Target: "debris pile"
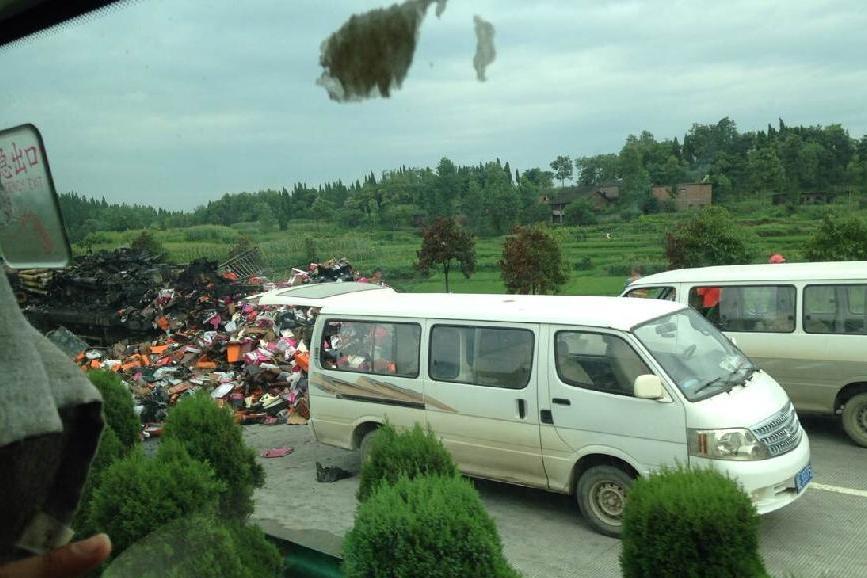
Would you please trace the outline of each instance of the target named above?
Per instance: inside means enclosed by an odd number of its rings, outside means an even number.
[[[182,268],[173,267],[146,252],[120,249],[79,258],[72,267],[62,271],[31,271],[19,276],[18,291],[26,293],[25,311],[69,310],[92,323],[105,314],[126,328],[143,330],[126,332],[121,340],[102,341],[112,344],[105,347],[90,347],[65,328],[54,332],[54,337],[83,369],[104,369],[118,372],[130,387],[146,432],[157,436],[169,406],[184,397],[204,389],[219,405],[231,408],[238,424],[306,424],[309,417],[308,381],[309,341],[317,309],[308,306],[260,305],[254,297],[263,291],[304,284],[354,281],[358,276],[346,258],[311,264],[305,270],[293,269],[290,279],[275,283],[262,276],[247,276],[243,285],[238,272],[201,258]]]
[[[283,306],[257,306],[243,300],[238,301],[228,298],[211,299],[211,295],[196,291],[194,282],[189,293],[182,286],[162,290],[152,305],[157,316],[155,320],[164,333],[156,339],[140,343],[120,342],[109,348],[91,348],[79,354],[76,359],[84,369],[109,369],[120,373],[131,387],[142,419],[146,423],[161,422],[168,407],[184,396],[205,389],[222,406],[232,407],[238,423],[291,424],[306,424],[309,417],[309,405],[307,392],[308,346],[302,339],[309,335],[315,319],[312,308]]]

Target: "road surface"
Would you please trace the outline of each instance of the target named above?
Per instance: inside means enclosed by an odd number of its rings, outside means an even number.
[[[794,504],[761,518],[761,553],[770,572],[777,577],[867,577],[867,450],[851,443],[833,419],[801,417],[810,436],[815,480],[804,496]],[[286,457],[259,460],[266,469],[267,485],[257,491],[254,518],[268,533],[338,556],[343,536],[352,526],[356,502],[357,477],[333,483],[315,482],[316,461],[358,472],[358,454],[316,443],[306,426],[245,426],[244,433],[247,443],[258,449],[287,446],[295,451]],[[489,512],[497,523],[508,560],[528,578],[620,577],[619,561],[620,541],[595,534],[582,519],[573,498],[498,483],[475,481]]]

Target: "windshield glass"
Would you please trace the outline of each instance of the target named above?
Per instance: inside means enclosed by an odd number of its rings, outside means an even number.
[[[707,398],[745,382],[755,369],[751,362],[724,336],[711,324],[693,310],[684,310],[679,312],[658,318],[638,326],[634,331],[635,335],[665,370],[688,400],[693,401]]]

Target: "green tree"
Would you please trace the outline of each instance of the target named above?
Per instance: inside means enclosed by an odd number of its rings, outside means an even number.
[[[475,241],[472,235],[452,219],[444,218],[439,218],[423,230],[423,236],[421,248],[417,253],[418,260],[415,267],[426,274],[434,266],[438,265],[442,266],[445,280],[445,290],[449,293],[449,274],[453,265],[457,265],[466,278],[470,277],[475,269]]]
[[[483,236],[489,233],[490,229],[490,221],[484,196],[481,186],[476,178],[472,178],[469,182],[467,193],[464,196],[461,203],[462,212],[470,229],[477,235]]]
[[[313,204],[311,208],[314,219],[318,222],[333,220],[335,209],[334,204],[323,196],[319,196]]]
[[[620,175],[619,166],[619,158],[617,154],[601,154],[588,157],[581,157],[575,160],[575,164],[579,177],[579,182],[585,186],[597,185],[617,179]]]
[[[834,261],[867,260],[867,222],[854,216],[845,216],[828,213],[823,218],[819,227],[807,243],[805,255],[810,261]]]
[[[494,163],[489,163],[485,170],[485,185],[483,191],[487,214],[490,220],[490,226],[494,234],[501,235],[510,230],[519,220],[521,209],[521,199],[517,190],[508,180],[501,168]]]
[[[571,180],[573,173],[573,163],[569,156],[558,155],[558,157],[548,165],[553,169],[556,177],[561,183],[561,187],[565,186],[565,182],[567,179]]]
[[[716,206],[706,208],[692,216],[689,220],[669,230],[666,235],[666,254],[671,268],[693,268],[713,265],[740,264],[748,264],[753,256],[752,246],[755,241],[747,231],[736,225],[728,211],[721,207]]]
[[[560,245],[556,239],[539,227],[515,227],[511,236],[507,237],[504,243],[502,258],[497,262],[508,293],[529,294],[543,294],[556,293],[567,280],[564,270]]]
[[[750,151],[748,155],[748,169],[750,177],[750,183],[755,193],[779,193],[785,191],[785,175],[782,164],[774,148],[766,147]]]
[[[578,198],[565,207],[565,220],[568,225],[589,225],[596,223],[596,216],[595,209],[590,201],[585,198]]]

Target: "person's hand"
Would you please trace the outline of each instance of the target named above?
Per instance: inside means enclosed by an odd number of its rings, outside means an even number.
[[[72,543],[42,555],[6,564],[0,566],[0,578],[78,578],[96,567],[108,557],[111,551],[111,542],[106,534],[98,534],[85,540]]]

